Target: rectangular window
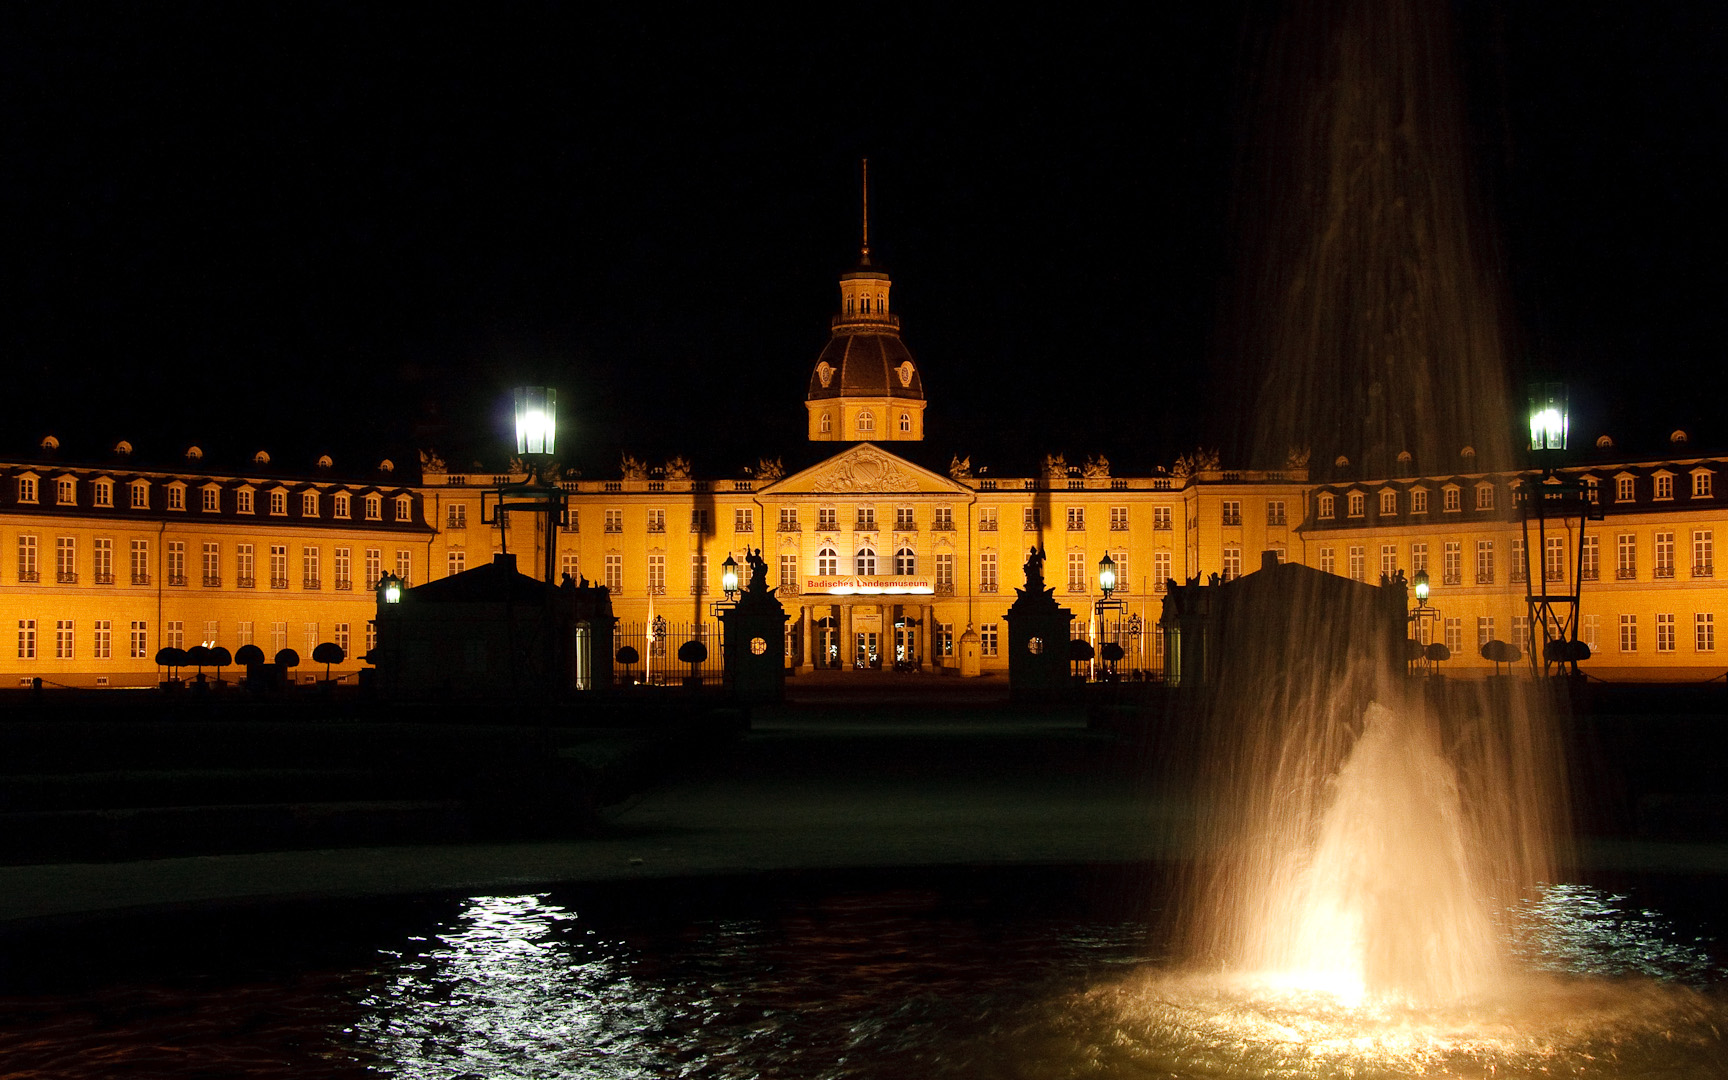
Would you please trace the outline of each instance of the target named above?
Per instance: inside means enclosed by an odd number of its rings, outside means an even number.
[[[1083,507],[1067,507],[1066,512],[1067,531],[1085,531],[1085,513]]]
[[[616,593],[622,591],[622,556],[618,554],[607,554],[605,558],[604,566],[605,584],[609,591]]]
[[[148,660],[150,656],[150,624],[140,619],[133,619],[131,635],[127,639],[126,654],[129,659],[136,660]]]
[[[365,497],[364,502],[364,515],[366,520],[374,521],[381,520],[381,508],[382,500],[380,495],[373,494]]]
[[[236,623],[236,647],[252,644],[254,639],[253,621],[243,620]]]
[[[566,506],[563,511],[562,522],[563,528],[569,532],[579,532],[579,510],[575,508]]]
[[[1041,509],[1036,507],[1025,507],[1023,511],[1023,531],[1035,531],[1041,527]]]
[[[321,549],[317,547],[303,547],[302,553],[303,573],[303,588],[310,590],[321,589]]]
[[[1120,550],[1108,553],[1115,564],[1115,592],[1124,594],[1132,592],[1127,551]]]
[[[1699,652],[1714,652],[1714,626],[1713,613],[1696,613],[1695,618],[1695,650]]]
[[[1551,582],[1562,581],[1565,575],[1565,537],[1547,537],[1544,544],[1544,580]]]
[[[779,520],[778,531],[785,532],[795,532],[800,531],[796,508],[784,507],[779,509]]]
[[[1282,500],[1267,501],[1266,507],[1267,521],[1267,526],[1283,526],[1287,524],[1286,511],[1286,503]]]
[[[954,585],[954,555],[950,552],[937,552],[935,558],[935,583],[938,588],[951,592]]]
[[[55,626],[55,660],[70,660],[74,658],[74,625],[72,620],[57,620]]]
[[[203,488],[202,493],[202,511],[207,512],[218,512],[220,493],[218,488]]]
[[[201,571],[202,583],[204,587],[220,587],[221,583],[220,558],[220,548],[218,543],[205,541],[202,545],[201,558]]]
[[[1221,526],[1241,526],[1241,504],[1239,500],[1223,500],[1221,510]]]
[[[910,506],[897,506],[895,510],[895,529],[903,531],[911,531],[916,529],[915,516],[915,508]]]
[[[254,494],[252,490],[243,488],[236,491],[236,513],[249,514],[254,513]]]
[[[1335,515],[1335,495],[1329,494],[1319,494],[1316,499],[1316,517],[1323,519],[1332,519]]]
[[[308,491],[302,493],[302,506],[301,513],[303,517],[314,518],[319,517],[319,501],[317,493]]]
[[[274,490],[269,493],[269,513],[274,516],[284,516],[287,512],[287,492],[282,490]]]
[[[1623,533],[1617,535],[1617,559],[1616,576],[1617,580],[1634,580],[1636,576],[1636,534]]]
[[[376,590],[383,575],[381,549],[369,548],[364,551],[366,586],[369,591]]]
[[[219,623],[215,620],[206,620],[204,624],[203,635],[199,643],[211,647],[216,646],[219,630]]]
[[[166,648],[185,649],[184,632],[184,622],[177,620],[166,622],[163,643]]]
[[[818,530],[833,531],[837,530],[837,509],[833,507],[823,507],[818,509]]]
[[[876,526],[876,519],[873,507],[857,507],[855,517],[855,530],[874,530]]]
[[[1428,571],[1428,545],[1424,542],[1411,544],[1411,570],[1413,575],[1416,571]]]
[[[1692,498],[1708,498],[1713,496],[1713,474],[1707,471],[1700,470],[1692,474]]]
[[[1390,578],[1397,573],[1397,544],[1382,544],[1380,550],[1380,574],[1384,577]]]
[[[1387,490],[1380,493],[1379,508],[1379,513],[1384,516],[1397,515],[1397,495],[1395,491]]]
[[[1365,516],[1365,494],[1358,492],[1351,492],[1348,496],[1348,516],[1354,518]]]
[[[401,579],[406,584],[412,576],[412,564],[413,552],[408,549],[397,549],[395,560],[395,576]]]
[[[998,589],[998,569],[997,554],[993,552],[985,552],[980,555],[979,588],[980,592],[987,593],[995,593]]]
[[[18,581],[22,583],[33,583],[39,581],[37,536],[31,535],[19,535],[18,540],[18,554],[17,563]]]
[[[1410,492],[1412,514],[1424,514],[1428,512],[1428,492],[1424,489],[1415,489]]]
[[[1657,579],[1671,579],[1674,575],[1674,533],[1670,531],[1662,531],[1654,533],[1654,555],[1653,576]]]
[[[305,646],[304,658],[309,659],[322,641],[319,629],[319,623],[315,622],[304,622]]]
[[[1462,650],[1462,617],[1446,617],[1444,621],[1444,643],[1452,654],[1456,655]]]
[[[185,541],[167,541],[166,550],[166,564],[167,584],[171,586],[183,586],[187,585],[186,572],[186,558]]]
[[[935,644],[937,655],[944,657],[953,657],[954,623],[937,623],[936,628],[936,637]]]
[[[576,582],[580,582],[579,565],[579,558],[577,553],[568,551],[560,553],[560,576]]]
[[[1241,549],[1237,547],[1225,547],[1222,552],[1222,580],[1227,582],[1240,578],[1242,571],[1242,564]]]
[[[649,553],[647,563],[647,587],[649,595],[665,595],[665,555],[661,553]]]
[[[170,484],[166,490],[166,508],[170,510],[184,510],[184,489],[176,484]]]
[[[982,656],[993,657],[998,656],[998,624],[994,623],[980,624],[980,651]]]
[[[1444,543],[1443,556],[1443,584],[1450,585],[1458,585],[1462,583],[1461,557],[1461,542],[1455,541],[1449,541]]]
[[[133,585],[150,585],[149,540],[133,539],[130,543],[130,576]]]
[[[708,590],[708,559],[705,553],[698,552],[691,555],[691,591],[693,595],[702,595]]]
[[[334,516],[339,519],[348,519],[350,515],[351,497],[345,493],[338,493],[333,498],[333,508]]]
[[[267,659],[273,661],[275,656],[287,647],[287,622],[272,622],[271,627],[271,639],[270,648]]]
[[[77,580],[76,537],[56,537],[56,581],[62,584],[75,584]]]
[[[1668,474],[1656,474],[1654,478],[1654,500],[1671,500],[1673,496],[1673,476]]]
[[[1443,491],[1443,512],[1458,512],[1461,508],[1461,502],[1460,489],[1453,487],[1445,487]]]
[[[56,481],[56,504],[61,505],[76,505],[76,481],[71,478],[62,478]]]
[[[1128,508],[1124,506],[1110,507],[1109,527],[1112,532],[1125,532],[1129,530]]]
[[[1169,551],[1159,551],[1154,553],[1154,574],[1153,591],[1155,595],[1161,595],[1165,593],[1171,577],[1171,567],[1172,557]]]
[[[1673,613],[1657,613],[1656,618],[1656,652],[1661,653],[1671,653],[1675,651],[1675,621]]]
[[[394,521],[405,522],[412,520],[412,496],[402,495],[397,497],[394,501]]]
[[[465,551],[461,549],[449,549],[447,553],[447,576],[454,576],[465,571]]]
[[[1596,581],[1599,577],[1600,545],[1600,538],[1596,536],[1585,536],[1583,540],[1580,561],[1580,578],[1584,581]]]
[[[460,503],[451,503],[446,510],[446,529],[451,530],[465,530],[467,523],[466,504]]]
[[[111,508],[113,504],[113,482],[106,480],[99,480],[94,484],[93,493],[93,505],[100,508]]]
[[[1155,506],[1153,510],[1153,526],[1155,531],[1170,531],[1172,527],[1172,512],[1169,506]]]
[[[753,515],[753,508],[735,508],[734,515],[734,533],[749,534],[754,532]]]
[[[797,554],[785,553],[779,557],[779,583],[782,588],[790,587],[789,591],[795,592],[799,586],[798,558]]]
[[[350,631],[350,623],[334,623],[332,641],[341,649],[345,656],[350,655],[351,638]]]
[[[1635,498],[1634,478],[1629,476],[1616,477],[1616,502],[1632,502]]]
[[[1621,614],[1619,618],[1619,638],[1620,652],[1635,652],[1637,648],[1637,616],[1633,614]]]
[[[1694,530],[1692,534],[1693,552],[1693,568],[1692,572],[1694,577],[1707,578],[1713,576],[1713,530]]]
[[[1365,580],[1365,548],[1361,545],[1351,545],[1348,549],[1348,563],[1349,577],[1353,580],[1360,582]]]
[[[112,655],[112,622],[108,620],[98,620],[93,623],[92,658],[104,660],[110,659]]]
[[[1494,640],[1494,619],[1490,617],[1478,617],[1477,622],[1478,626],[1477,643],[1478,648],[1486,644],[1491,640]]]
[[[1593,651],[1598,648],[1600,615],[1591,614],[1583,616],[1583,635],[1582,639]]]
[[[1522,650],[1527,652],[1530,648],[1530,620],[1528,615],[1518,615],[1513,617],[1512,637],[1509,642],[1517,646]]]
[[[1335,548],[1328,546],[1322,546],[1319,550],[1319,569],[1323,572],[1331,574],[1336,573],[1335,556]]]
[[[1495,578],[1494,542],[1490,540],[1482,540],[1477,542],[1476,553],[1476,583],[1480,585],[1493,583]]]
[[[288,554],[286,545],[271,545],[269,549],[270,567],[270,586],[274,589],[288,589]]]
[[[695,534],[706,534],[710,531],[709,526],[708,513],[707,509],[693,509],[691,515],[691,524],[690,531]]]
[[[1494,489],[1491,485],[1483,484],[1476,487],[1476,510],[1490,510],[1494,508]]]
[[[368,657],[377,649],[377,629],[375,620],[368,620],[366,627],[366,632],[365,645]]]
[[[134,509],[149,509],[149,493],[147,481],[138,481],[130,484],[130,506]]]
[[[37,480],[32,477],[19,477],[17,481],[18,502],[23,503],[34,503],[38,501],[37,490]]]
[[[348,546],[334,548],[333,572],[335,589],[346,591],[352,589],[351,572],[351,550]]]
[[[1511,540],[1512,548],[1509,571],[1509,580],[1514,583],[1523,583],[1526,579],[1526,571],[1527,567],[1525,541],[1521,536]]]
[[[1072,593],[1084,593],[1087,589],[1086,557],[1084,553],[1076,552],[1069,552],[1067,558],[1067,592]]]

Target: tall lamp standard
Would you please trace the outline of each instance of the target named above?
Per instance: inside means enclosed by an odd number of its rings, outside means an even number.
[[[566,503],[565,493],[555,478],[553,466],[557,434],[556,389],[548,387],[518,387],[513,390],[513,411],[517,457],[524,463],[528,474],[520,484],[507,484],[482,492],[482,524],[504,524],[509,509],[528,509],[545,517],[544,579],[548,585],[556,585],[556,545],[557,527]],[[507,530],[501,528],[500,537],[507,537]]]
[[[1100,651],[1104,653],[1107,676],[1114,678],[1116,674],[1116,665],[1123,652],[1120,640],[1126,609],[1125,602],[1112,598],[1117,589],[1117,565],[1107,551],[1099,561],[1097,578],[1101,597],[1095,604],[1095,619],[1102,634],[1110,624],[1106,622],[1106,613],[1112,611],[1116,613],[1114,632],[1102,645]]]
[[[1514,496],[1524,542],[1524,573],[1529,626],[1528,648],[1533,668],[1539,653],[1545,670],[1552,665],[1568,666],[1576,677],[1578,661],[1589,658],[1589,647],[1578,640],[1584,537],[1588,520],[1602,520],[1602,509],[1581,479],[1558,472],[1566,448],[1569,431],[1568,394],[1563,382],[1533,383],[1529,388],[1529,443],[1531,468]],[[1569,570],[1566,564],[1566,534],[1575,528],[1576,538]]]
[[[1412,589],[1417,602],[1417,609],[1408,615],[1411,626],[1411,640],[1422,646],[1421,658],[1429,662],[1430,666],[1445,658],[1439,654],[1446,649],[1442,642],[1439,649],[1434,648],[1436,643],[1432,642],[1432,626],[1440,617],[1439,609],[1429,607],[1430,581],[1426,568],[1416,569],[1412,579]],[[1414,660],[1416,649],[1412,645],[1411,652]]]

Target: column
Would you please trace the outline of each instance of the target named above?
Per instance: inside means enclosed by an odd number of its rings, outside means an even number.
[[[799,671],[810,671],[814,669],[813,637],[813,608],[809,605],[801,605],[799,611],[802,624],[801,629],[801,642],[802,646],[801,659],[798,666]]]
[[[923,605],[920,609],[920,627],[921,633],[920,650],[925,670],[936,671],[936,659],[934,647],[936,629],[934,605]]]
[[[853,634],[852,603],[843,600],[839,605],[840,640],[838,663],[843,670],[851,670],[853,665],[855,645]]]

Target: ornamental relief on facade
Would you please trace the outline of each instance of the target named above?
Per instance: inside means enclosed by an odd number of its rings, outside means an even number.
[[[903,387],[909,387],[911,383],[914,373],[914,367],[911,361],[905,361],[897,368],[897,374],[900,382]]]
[[[827,361],[821,361],[817,367],[817,373],[820,384],[824,389],[829,388],[832,380],[834,369]]]
[[[813,490],[823,492],[896,492],[917,490],[917,478],[899,466],[886,455],[865,450],[856,453],[845,460],[837,463],[824,475],[817,477],[812,484]]]

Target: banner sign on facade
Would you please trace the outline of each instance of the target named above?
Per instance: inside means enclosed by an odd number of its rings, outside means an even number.
[[[854,595],[891,594],[934,594],[934,588],[931,580],[920,577],[909,577],[875,576],[869,577],[847,576],[805,577],[802,590],[806,594]]]

